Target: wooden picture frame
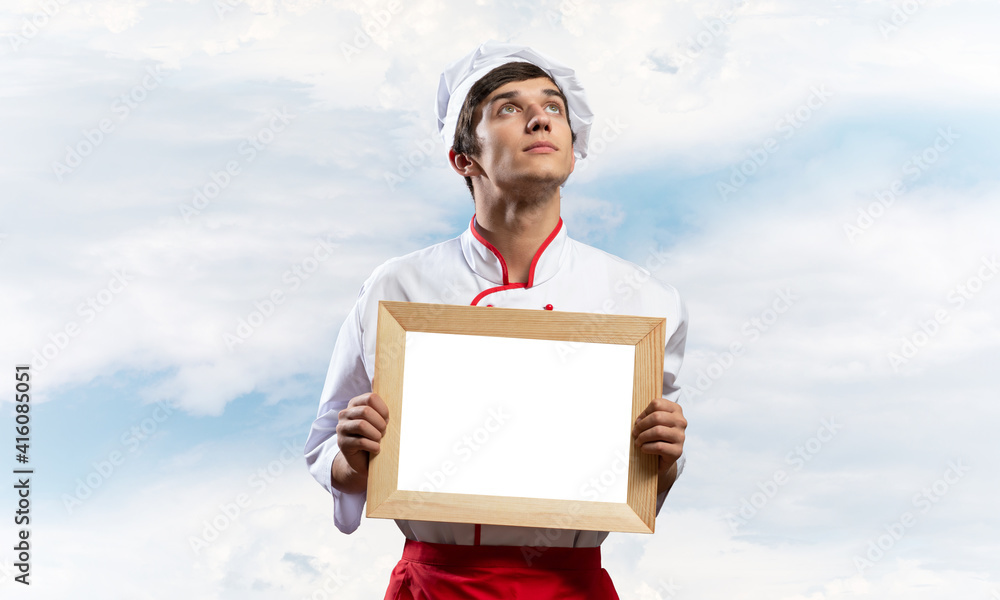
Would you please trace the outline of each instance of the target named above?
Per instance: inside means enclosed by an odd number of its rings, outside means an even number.
[[[379,451],[370,459],[367,498],[367,517],[587,530],[650,533],[654,531],[658,457],[638,452],[630,431],[637,417],[653,399],[662,397],[665,318],[385,301],[379,302],[373,390],[387,403],[391,415]],[[504,419],[505,408],[476,409],[476,400],[508,382],[517,385],[522,372],[542,373],[543,378],[517,388],[513,418]],[[457,422],[476,412],[493,415],[474,430]],[[518,488],[519,493],[457,493],[447,490],[492,489]],[[575,399],[587,396],[591,410],[578,410]],[[609,385],[616,402],[606,402],[604,393],[591,397]],[[437,459],[447,451],[472,461]],[[504,373],[498,365],[508,360],[517,374]],[[546,398],[532,397],[532,389],[550,389]],[[533,452],[534,443],[549,444],[549,451]],[[616,462],[600,449],[615,447]],[[570,373],[554,383],[548,373]],[[427,482],[415,485],[414,478],[421,470]],[[533,422],[536,415],[548,415],[541,424]],[[409,348],[411,369],[404,380]],[[574,423],[571,432],[561,425],[567,420]],[[481,367],[486,375],[469,374]],[[599,454],[586,458],[596,446]]]

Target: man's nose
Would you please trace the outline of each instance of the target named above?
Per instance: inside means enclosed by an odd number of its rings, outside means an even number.
[[[547,131],[550,131],[551,118],[541,105],[533,104],[528,109],[529,119],[527,126],[527,131],[536,131],[540,129]]]

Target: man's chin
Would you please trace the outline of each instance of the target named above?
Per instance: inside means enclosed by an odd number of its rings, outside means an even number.
[[[516,179],[518,187],[535,187],[539,189],[544,189],[557,188],[563,185],[569,178],[570,172],[547,171],[526,173]]]

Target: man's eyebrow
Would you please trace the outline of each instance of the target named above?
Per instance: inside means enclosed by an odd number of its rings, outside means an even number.
[[[498,94],[492,97],[487,101],[487,105],[491,105],[500,100],[510,99],[515,98],[521,95],[521,92],[517,90],[513,90]],[[554,96],[558,97],[563,101],[564,105],[566,101],[564,96],[558,89],[545,89],[541,92],[549,97]]]
[[[487,105],[490,105],[494,103],[499,100],[511,99],[519,96],[520,92],[516,90],[510,91],[498,94],[492,97],[488,100]]]

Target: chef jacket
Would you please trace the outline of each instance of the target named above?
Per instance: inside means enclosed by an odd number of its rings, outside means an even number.
[[[510,283],[506,264],[499,251],[479,234],[474,214],[468,228],[456,238],[390,260],[377,267],[361,288],[358,299],[344,321],[334,348],[318,410],[305,446],[306,461],[313,477],[332,494],[334,523],[341,532],[351,533],[359,527],[367,492],[348,494],[331,487],[331,466],[339,449],[336,437],[338,414],[353,397],[372,391],[379,300],[468,305],[496,307],[661,317],[666,320],[662,394],[666,398],[676,402],[681,389],[674,384],[682,360],[687,328],[687,313],[676,289],[652,277],[649,270],[568,237],[562,218],[539,248],[532,260],[527,283]],[[599,547],[609,532],[421,521],[397,519],[396,524],[408,539],[430,543],[522,546]],[[659,514],[666,492],[658,495],[655,513]],[[678,462],[678,475],[683,468],[684,456]]]

